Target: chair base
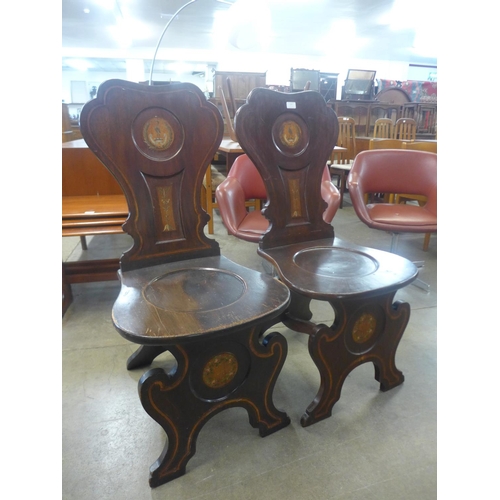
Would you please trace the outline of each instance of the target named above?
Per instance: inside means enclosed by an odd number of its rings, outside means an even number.
[[[430,292],[430,285],[418,277],[412,284],[425,291]],[[399,233],[392,233],[391,245],[390,250],[391,253],[395,253],[399,242]],[[412,261],[418,268],[424,268],[424,261]],[[428,241],[426,249],[424,244],[424,250],[427,250],[428,246]],[[430,233],[429,236],[430,238]]]
[[[166,432],[168,439],[160,456],[151,467],[149,483],[151,487],[156,487],[185,474],[187,463],[195,453],[198,434],[207,421],[219,412],[232,407],[242,407],[247,410],[251,427],[258,428],[260,436],[265,437],[289,425],[291,418],[274,406],[272,395],[277,378],[281,370],[287,354],[286,339],[280,334],[275,332],[263,337],[263,324],[251,328],[247,328],[238,333],[214,336],[207,335],[196,341],[174,346],[143,346],[129,359],[128,367],[133,368],[150,364],[157,355],[168,350],[178,362],[176,368],[169,373],[159,367],[148,371],[139,380],[139,395],[144,409]]]
[[[320,374],[320,387],[315,398],[306,409],[301,419],[301,426],[307,427],[331,416],[333,407],[340,397],[343,384],[349,373],[362,363],[373,362],[375,371],[374,377],[380,384],[380,389],[385,392],[403,383],[404,377],[401,371],[397,369],[395,362],[396,350],[410,318],[410,305],[401,301],[393,302],[395,291],[370,298],[338,299],[328,301],[335,313],[334,323],[330,326],[310,322],[311,315],[309,307],[311,299],[294,293],[288,314],[283,322],[289,328],[309,335],[309,353]]]

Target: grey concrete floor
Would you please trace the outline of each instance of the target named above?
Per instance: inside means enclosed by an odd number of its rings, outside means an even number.
[[[422,252],[423,235],[401,235],[397,253],[413,260],[425,260],[420,277],[432,286],[428,293],[412,285],[398,292],[395,298],[409,302],[412,309],[410,321],[398,349],[396,363],[405,376],[405,383],[389,392],[381,393],[371,364],[362,365],[350,373],[331,417],[307,428],[300,427],[300,417],[319,389],[319,375],[308,353],[306,336],[289,330],[281,324],[274,328],[284,334],[288,342],[288,356],[275,388],[274,399],[277,407],[286,411],[293,422],[289,426],[263,439],[249,424],[244,409],[229,409],[215,416],[201,429],[195,455],[188,463],[185,475],[153,490],[148,485],[149,466],[159,457],[166,439],[162,428],[145,413],[138,398],[137,384],[144,370],[126,371],[125,362],[136,347],[115,332],[111,319],[111,309],[119,291],[118,281],[73,285],[74,300],[62,322],[62,498],[66,500],[114,499],[119,500],[165,499],[244,500],[308,499],[327,500],[426,500],[437,498],[437,355],[436,342],[437,320],[437,237],[433,235],[428,252]],[[389,251],[391,238],[390,234],[369,229],[359,221],[348,199],[333,221],[337,237],[354,243]],[[130,246],[129,235],[89,237],[87,251],[82,251],[78,238],[63,238],[63,260],[117,257]],[[264,268],[253,244],[228,236],[216,214],[215,235],[226,258],[260,271]],[[313,303],[314,321],[331,321],[334,313],[323,303]],[[153,364],[157,367],[167,360],[160,357]]]

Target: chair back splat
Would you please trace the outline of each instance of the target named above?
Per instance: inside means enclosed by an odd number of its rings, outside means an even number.
[[[264,437],[288,425],[290,418],[275,407],[272,399],[273,389],[286,357],[287,347],[285,338],[277,332],[266,333],[271,326],[280,322],[290,302],[290,292],[285,285],[272,277],[233,262],[221,255],[218,243],[203,234],[208,217],[201,204],[202,181],[223,137],[223,119],[217,107],[208,101],[197,86],[187,83],[153,86],[112,79],[101,85],[96,98],[86,103],[81,114],[81,131],[88,145],[118,181],[126,197],[130,214],[123,227],[133,238],[133,246],[121,256],[119,276],[122,287],[112,309],[113,324],[122,337],[141,346],[128,358],[127,369],[147,367],[163,352],[169,351],[177,362],[174,369],[154,368],[144,373],[139,382],[138,392],[144,409],[164,430],[168,438],[160,456],[150,468],[150,485],[154,487],[177,478],[186,472],[186,465],[195,452],[198,433],[207,421],[225,408],[242,407],[248,412],[250,424]]]
[[[335,237],[333,227],[322,219],[327,203],[321,198],[321,182],[325,166],[337,141],[338,131],[338,122],[334,111],[326,105],[321,95],[314,91],[286,94],[263,88],[256,88],[250,94],[245,105],[238,110],[235,121],[235,126],[240,143],[258,170],[265,183],[269,198],[269,202],[263,210],[264,215],[271,222],[270,229],[262,238],[260,244],[261,248],[267,248],[310,240]],[[308,121],[308,112],[316,118]]]
[[[212,160],[222,139],[223,129],[219,111],[192,87],[186,92],[185,87],[172,83],[168,93],[162,85],[148,88],[144,85],[128,86],[125,91],[118,81],[110,80],[101,86],[100,91],[102,98],[101,104],[92,107],[81,124],[85,139],[89,146],[116,178],[126,197],[130,213],[123,229],[133,237],[134,245],[120,258],[122,271],[170,261],[220,254],[218,242],[203,235],[203,229],[208,221],[208,216],[202,208],[200,195],[205,171]],[[197,109],[199,113],[185,113],[186,106]]]

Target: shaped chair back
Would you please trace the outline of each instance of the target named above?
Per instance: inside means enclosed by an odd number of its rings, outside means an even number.
[[[321,198],[321,183],[327,161],[337,141],[339,124],[335,113],[318,92],[306,91],[290,94],[257,87],[248,96],[246,104],[239,108],[235,120],[235,128],[240,144],[256,167],[263,179],[268,196],[268,202],[262,212],[272,224],[259,242],[260,248],[266,248],[334,236],[333,227],[322,219],[327,203]]]
[[[202,208],[200,195],[204,175],[216,152],[223,136],[223,122],[218,108],[208,101],[198,87],[188,83],[151,86],[120,80],[109,80],[100,86],[97,98],[90,101],[82,108],[81,119],[82,133],[90,148],[116,178],[126,197],[130,214],[123,227],[133,238],[133,246],[122,255],[120,263],[122,271],[172,261],[221,254],[218,243],[204,235],[203,229],[209,218]]]

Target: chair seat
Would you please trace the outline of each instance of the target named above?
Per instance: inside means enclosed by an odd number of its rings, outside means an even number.
[[[177,344],[184,338],[194,338],[214,332],[221,334],[240,325],[248,327],[248,321],[255,322],[264,320],[268,317],[275,317],[286,308],[289,298],[288,289],[272,278],[237,264],[222,256],[214,256],[159,265],[120,273],[122,284],[122,288],[113,308],[113,318],[115,326],[124,337],[133,342],[144,345],[170,345]],[[260,293],[254,293],[257,288]]]
[[[267,230],[269,226],[269,222],[262,214],[259,210],[253,210],[255,211],[248,212],[248,214],[243,220],[239,226],[237,232],[236,236],[244,240],[249,241],[258,242],[263,233]]]
[[[417,267],[410,261],[394,254],[352,244],[336,239],[324,239],[264,250],[259,249],[259,254],[269,257],[277,268],[284,283],[296,292],[318,300],[328,300],[340,298],[371,296],[375,293],[380,294],[401,288],[412,282],[418,275]]]
[[[437,217],[423,207],[405,204],[391,204],[382,203],[378,204],[368,204],[366,208],[372,220],[377,223],[392,224],[396,226],[414,226],[419,232],[423,232],[422,227],[435,226],[434,231],[437,232]],[[432,227],[429,229],[432,233]],[[411,232],[411,229],[405,230]]]

